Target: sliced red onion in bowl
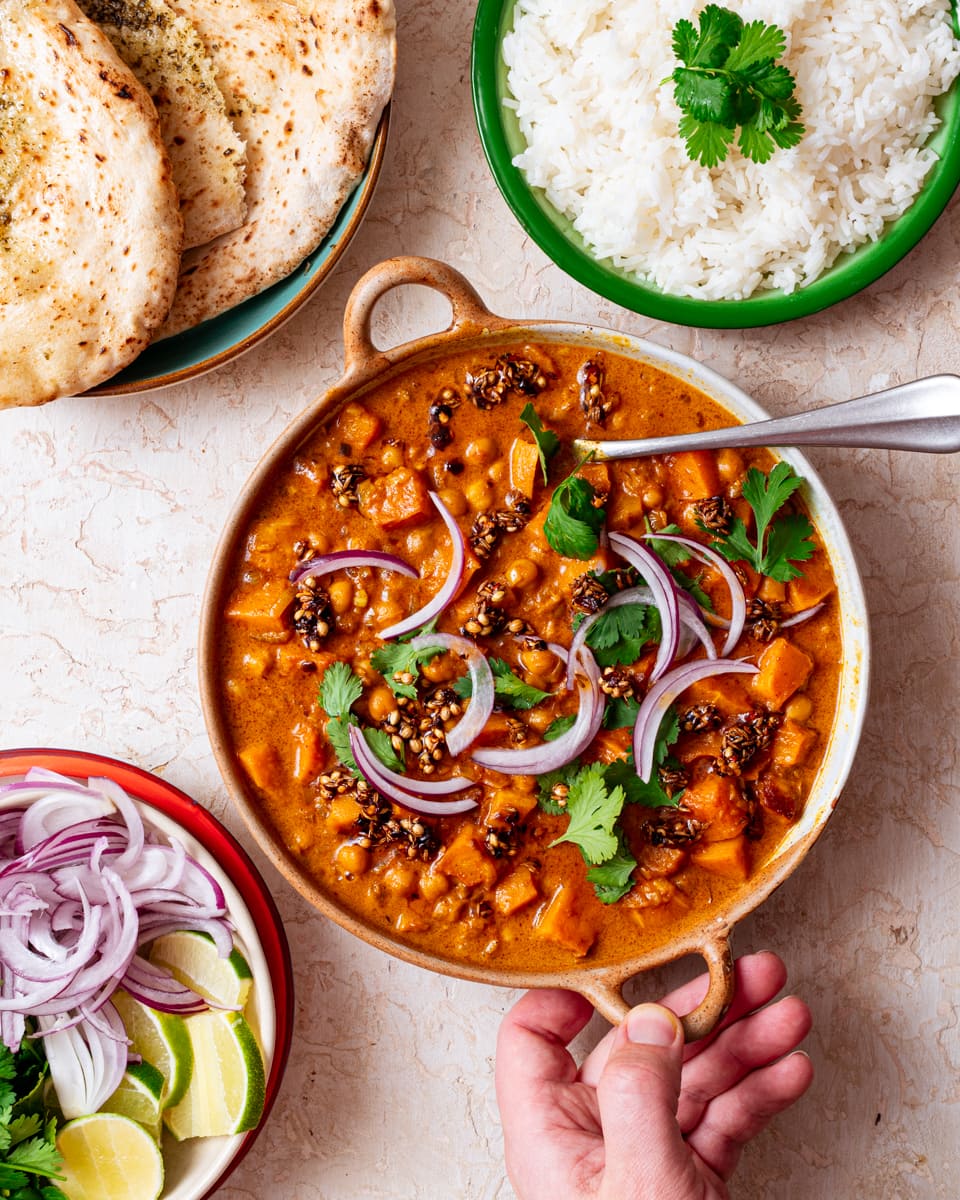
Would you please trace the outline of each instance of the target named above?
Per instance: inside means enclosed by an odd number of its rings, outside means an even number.
[[[446,735],[447,748],[452,756],[458,755],[472,744],[483,730],[493,710],[495,702],[495,685],[491,669],[483,652],[470,639],[448,634],[425,634],[411,640],[409,644],[414,649],[420,650],[439,645],[449,651],[462,654],[466,659],[472,687],[472,692],[465,715]]]
[[[416,612],[391,626],[379,631],[379,636],[386,640],[416,630],[444,611],[455,597],[462,583],[466,560],[466,543],[455,519],[435,492],[429,492],[430,499],[438,511],[452,539],[452,553],[450,566],[447,577],[442,587],[428,603]]]
[[[731,617],[729,622],[709,612],[704,612],[704,617],[710,624],[729,630],[720,654],[725,657],[731,653],[742,635],[746,614],[746,601],[742,585],[730,563],[719,553],[693,539],[677,535],[670,535],[653,533],[644,536],[651,539],[671,542],[684,546],[691,552],[691,556],[708,565],[715,567],[721,575],[729,591],[731,602]]]
[[[475,798],[444,802],[427,800],[420,793],[433,795],[448,794],[476,786],[475,781],[459,777],[442,781],[424,781],[407,778],[385,768],[371,751],[358,726],[350,726],[349,733],[351,750],[358,768],[367,783],[379,793],[404,806],[427,815],[455,815],[478,807]]]
[[[795,626],[808,620],[819,613],[825,606],[825,602],[820,602],[807,609],[793,615],[781,622],[781,628],[787,628]]]
[[[566,765],[581,754],[595,738],[603,719],[605,700],[600,688],[600,672],[592,655],[586,647],[581,647],[576,660],[582,670],[578,677],[579,705],[577,716],[573,726],[554,741],[523,749],[481,749],[474,751],[471,757],[479,766],[509,774],[524,775],[545,773]]]
[[[66,1118],[71,1119],[97,1112],[121,1083],[128,1060],[128,1040],[118,1013],[109,1001],[101,1010],[113,1034],[108,1035],[85,1019],[68,1029],[53,1029],[53,1018],[40,1017],[38,1021],[59,1106]]]
[[[659,680],[649,691],[641,704],[634,728],[633,747],[637,773],[644,782],[648,782],[652,776],[656,737],[663,717],[675,699],[692,684],[701,680],[724,674],[736,673],[755,674],[759,668],[743,660],[722,659],[700,660],[682,665]]]
[[[611,532],[609,536],[610,544],[617,554],[639,571],[652,592],[661,620],[661,641],[651,674],[651,679],[655,681],[663,675],[675,658],[679,639],[679,616],[678,589],[666,566],[652,551],[635,540],[621,533]]]
[[[394,571],[411,578],[419,578],[418,573],[406,563],[394,555],[378,551],[338,551],[330,554],[322,555],[299,565],[289,575],[290,581],[296,583],[308,578],[318,578],[335,571],[351,568],[370,568]]]

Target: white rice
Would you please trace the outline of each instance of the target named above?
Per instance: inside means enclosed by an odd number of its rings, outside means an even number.
[[[777,151],[765,165],[752,163],[733,146],[725,162],[710,170],[690,160],[677,128],[680,116],[671,82],[661,83],[677,65],[671,46],[672,28],[682,16],[695,21],[703,5],[689,0],[518,0],[514,28],[502,44],[509,85],[527,148],[514,160],[531,184],[544,190],[553,206],[568,216],[592,253],[666,292],[703,299],[740,299],[764,288],[792,292],[818,278],[842,252],[875,238],[911,205],[937,155],[923,146],[938,124],[931,99],[946,90],[960,71],[960,46],[952,34],[949,0],[722,0],[746,21],[760,19],[784,29],[788,48],[783,60],[795,77],[806,132],[797,148]]]

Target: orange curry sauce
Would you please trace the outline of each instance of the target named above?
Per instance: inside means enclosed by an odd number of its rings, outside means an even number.
[[[749,626],[731,655],[761,664],[759,676],[728,676],[694,685],[675,702],[678,714],[705,705],[708,729],[681,733],[672,750],[681,774],[665,781],[679,807],[625,805],[620,823],[637,864],[630,892],[612,905],[599,902],[577,845],[555,842],[569,818],[541,811],[536,777],[508,777],[443,754],[430,777],[467,774],[479,783],[479,807],[459,817],[423,817],[364,794],[338,765],[317,695],[325,669],[337,659],[349,663],[364,685],[353,712],[363,725],[395,730],[442,714],[449,687],[467,670],[461,657],[446,652],[419,669],[416,701],[404,710],[369,659],[384,643],[376,633],[421,608],[441,587],[449,571],[451,540],[427,494],[436,490],[474,547],[496,512],[529,511],[529,517],[496,532],[489,555],[471,553],[461,593],[438,622],[443,633],[476,627],[479,588],[493,581],[505,593],[496,607],[530,638],[502,631],[474,638],[489,658],[504,659],[520,679],[551,695],[525,712],[498,705],[480,740],[486,746],[534,745],[554,720],[576,711],[576,696],[563,688],[563,664],[536,640],[570,645],[575,583],[585,572],[624,565],[607,549],[588,562],[559,556],[546,542],[542,526],[553,489],[576,465],[569,445],[576,436],[651,436],[729,424],[729,413],[676,376],[608,351],[551,343],[500,346],[421,363],[347,404],[273,480],[251,522],[230,579],[222,632],[221,681],[232,744],[267,820],[317,884],[366,921],[415,947],[448,959],[535,970],[624,959],[648,934],[708,916],[709,906],[743,885],[771,853],[803,807],[833,724],[842,651],[834,579],[820,544],[799,578],[784,585],[739,567],[748,598],[765,601],[774,620]],[[583,472],[606,502],[607,528],[637,536],[675,522],[685,534],[708,544],[711,537],[696,525],[695,503],[721,496],[754,532],[752,512],[740,493],[749,466],[768,472],[777,460],[768,452],[727,450],[585,466]],[[288,574],[303,558],[342,549],[387,551],[417,568],[419,581],[367,568],[338,572],[321,580],[329,602],[326,634],[311,625]],[[724,729],[767,714],[767,744],[729,771],[722,763]],[[561,442],[544,485],[532,435],[519,417],[528,401]],[[629,752],[631,729],[602,730],[582,759],[609,761]],[[681,567],[697,579],[721,616],[729,614],[729,594],[718,573],[691,560]],[[647,690],[656,645],[621,670],[639,700]],[[532,370],[529,387],[498,386],[497,362],[507,355]],[[823,611],[804,623],[782,630],[778,622],[825,599]],[[416,780],[421,757],[407,749],[407,773]],[[803,511],[794,497],[786,511]]]

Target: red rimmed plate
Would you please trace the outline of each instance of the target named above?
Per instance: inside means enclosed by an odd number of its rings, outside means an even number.
[[[166,1182],[162,1200],[210,1200],[251,1147],[268,1116],[278,1092],[290,1050],[293,1025],[293,977],[289,948],[280,915],[261,875],[239,843],[208,810],[179,789],[147,771],[108,757],[74,750],[26,748],[0,751],[0,780],[21,776],[33,765],[74,778],[106,777],[117,783],[146,809],[145,818],[162,832],[178,836],[187,850],[215,873],[225,890],[229,912],[254,975],[255,1019],[268,1066],[264,1112],[257,1129],[235,1137],[196,1139],[178,1144],[167,1138],[164,1144]]]

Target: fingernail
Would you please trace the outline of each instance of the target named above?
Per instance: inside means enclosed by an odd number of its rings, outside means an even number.
[[[656,1004],[645,1004],[636,1007],[627,1014],[626,1021],[627,1036],[630,1042],[664,1047],[672,1046],[676,1040],[680,1031],[679,1020],[668,1010]]]

